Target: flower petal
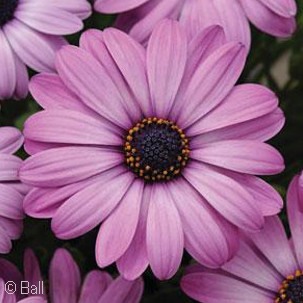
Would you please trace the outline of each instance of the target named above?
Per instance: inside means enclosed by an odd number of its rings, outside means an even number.
[[[33,96],[38,103],[45,109],[68,109],[78,111],[92,115],[94,112],[87,107],[85,105],[75,94],[66,87],[58,75],[49,73],[41,73],[32,77],[29,86],[30,91]]]
[[[97,30],[88,30],[82,35],[80,41],[80,47],[86,50],[93,55],[104,68],[114,84],[116,89],[122,97],[121,101],[132,121],[138,121],[142,119],[142,111],[138,99],[134,98],[132,90],[133,86],[129,86],[127,82],[128,82],[119,66],[116,62],[123,62],[127,65],[128,60],[133,61],[131,67],[129,65],[128,74],[134,75],[137,91],[140,86],[140,91],[145,91],[144,96],[145,104],[149,101],[147,84],[142,83],[146,82],[145,67],[145,61],[143,65],[141,61],[145,60],[145,52],[142,46],[140,46],[140,51],[143,51],[143,58],[141,58],[142,53],[133,52],[134,47],[125,49],[123,42],[126,40],[131,41],[132,46],[136,45],[134,49],[138,49],[138,44],[125,34],[115,29],[107,29],[103,31]],[[139,64],[142,71],[143,69],[143,73],[136,77],[136,72],[135,68]],[[126,35],[128,39],[124,39]],[[126,57],[125,54],[129,54]]]
[[[24,277],[27,282],[31,285],[36,285],[34,286],[39,287],[40,283],[43,281],[39,264],[37,258],[34,253],[31,249],[26,249],[24,255],[24,263],[23,261],[24,267]]]
[[[191,158],[210,164],[243,173],[259,175],[270,175],[279,173],[284,170],[284,160],[278,151],[269,145],[262,142],[243,140],[228,140],[205,144],[198,149],[191,151]]]
[[[137,102],[145,115],[145,116],[149,116],[153,115],[149,92],[146,71],[146,52],[143,46],[142,46],[133,39],[120,31],[113,29],[106,29],[104,32],[104,42],[111,56],[117,65],[119,70],[130,89],[133,97]],[[125,54],[129,54],[126,57]]]
[[[119,203],[133,181],[133,175],[123,171],[123,169],[116,168],[101,176],[100,180],[85,188],[73,196],[62,205],[55,214],[52,221],[52,228],[58,238],[63,239],[75,238],[87,232],[95,227],[107,217]]]
[[[226,96],[230,92],[241,73],[245,62],[246,54],[244,46],[238,43],[231,42],[224,45],[211,54],[203,63],[198,66],[189,83],[186,91],[183,96],[183,106],[180,111],[180,115],[177,122],[184,129],[191,125],[205,115],[220,103]]]
[[[229,260],[234,254],[238,247],[238,241],[234,241],[237,237],[237,232],[235,228],[230,225],[230,223],[224,222],[223,218],[218,216],[208,205],[201,195],[183,179],[179,179],[167,187],[172,196],[180,214],[184,231],[185,242],[185,246],[188,252],[200,263],[209,267],[217,267],[221,266]]]
[[[246,14],[249,19],[256,27],[269,34],[279,37],[287,37],[293,34],[296,28],[296,22],[294,17],[290,18],[286,18],[277,14],[273,11],[266,5],[265,5],[260,1],[240,0],[241,3]]]
[[[234,87],[230,93],[221,104],[189,128],[187,132],[188,135],[192,136],[200,134],[222,128],[244,122],[263,116],[272,112],[278,107],[278,100],[274,93],[265,87],[257,84],[243,84]]]
[[[146,245],[146,226],[151,193],[151,186],[145,186],[141,206],[138,224],[137,227],[136,232],[131,243],[126,251],[117,262],[117,266],[119,271],[125,279],[129,280],[133,280],[137,278],[144,272],[147,267],[149,262],[148,259]]]
[[[81,284],[81,278],[79,269],[77,265],[68,251],[64,249],[57,249],[51,262],[50,267],[49,278],[50,296],[51,302],[56,303],[68,302],[71,303],[78,303],[78,297]]]
[[[47,3],[27,2],[21,2],[18,6],[14,14],[16,18],[30,27],[38,31],[46,34],[55,35],[67,35],[72,34],[81,30],[83,25],[80,19],[75,15],[67,11],[61,9],[53,5]]]
[[[58,36],[51,36],[37,32],[18,20],[16,18],[10,22],[6,24],[3,30],[11,45],[14,50],[20,59],[27,65],[35,70],[42,72],[43,71],[54,71],[55,54],[62,46],[66,44],[66,41],[62,38]]]
[[[187,31],[187,35],[191,38],[195,36],[200,30],[212,25],[219,25],[223,27],[228,41],[242,42],[249,50],[250,44],[250,31],[249,24],[241,6],[239,5],[238,1],[222,0],[215,0],[213,1],[185,1],[179,18],[180,22]]]
[[[55,148],[34,155],[26,160],[20,170],[20,178],[24,183],[39,187],[55,187],[62,186],[83,180],[92,176],[99,174],[120,164],[123,163],[123,155],[116,151],[97,147],[69,147]]]
[[[283,278],[271,265],[261,254],[257,254],[255,250],[245,241],[241,239],[240,243],[240,247],[237,253],[233,259],[221,268],[237,277],[238,277],[263,288],[276,292],[280,288],[281,282]]]
[[[292,251],[289,244],[284,228],[281,222],[277,216],[267,217],[262,232],[258,233],[249,234],[249,236],[253,242],[264,255],[281,274],[285,277],[295,272],[298,268],[298,266]]]
[[[209,303],[244,303],[272,303],[274,299],[274,295],[270,292],[257,287],[252,286],[239,280],[220,273],[204,271],[204,272],[192,273],[184,276],[181,282],[181,287],[184,292],[192,298],[200,302]]]
[[[100,270],[94,270],[90,272],[89,272],[85,278],[81,291],[80,297],[78,303],[94,303],[99,302],[100,299],[106,290],[112,282],[112,278],[111,277],[108,273],[99,271]]]
[[[0,72],[0,99],[6,99],[11,98],[13,94],[16,86],[17,78],[15,66],[15,58],[13,52],[9,43],[2,29],[0,29],[0,46],[1,44],[0,53],[0,67],[1,65]]]
[[[144,184],[141,180],[135,180],[121,201],[119,205],[100,227],[96,243],[96,253],[98,265],[102,268],[107,266],[119,259],[122,256],[129,246],[133,239],[138,223],[143,192]]]
[[[21,159],[17,157],[12,155],[2,154],[0,152],[0,164],[1,168],[0,173],[0,182],[7,181],[15,181],[19,180],[18,173],[18,171],[22,163]]]
[[[98,11],[104,13],[111,13],[109,14],[117,13],[121,13],[121,12],[130,10],[139,6],[148,1],[149,0],[127,0],[129,1],[121,0],[114,0],[116,1],[108,0],[96,0],[95,2],[94,9]]]
[[[223,174],[217,172],[213,169],[201,163],[190,163],[184,172],[184,176],[217,211],[228,220],[237,226],[242,229],[253,231],[258,231],[263,227],[264,219],[259,209],[255,205],[253,197],[245,188],[231,178]]]
[[[165,185],[161,184],[160,186],[154,186],[151,195],[151,199],[148,213],[147,226],[147,250],[151,268],[158,279],[162,280],[171,278],[177,271],[182,259],[184,243],[184,238],[181,220],[172,198],[168,193],[168,191]]]
[[[278,108],[271,113],[255,119],[249,121],[243,122],[205,133],[197,136],[191,139],[191,145],[192,149],[198,148],[206,143],[218,142],[218,141],[234,139],[254,140],[263,142],[268,140],[278,133],[282,128],[285,122],[285,118],[283,112]],[[198,128],[194,130],[198,133],[199,132]]]
[[[39,112],[31,116],[25,123],[24,130],[24,134],[27,139],[49,143],[75,144],[78,145],[122,145],[122,140],[120,136],[121,131],[109,123],[101,119],[98,120],[86,114],[70,110],[62,109],[52,109]]]
[[[80,48],[73,46],[64,46],[58,53],[56,60],[56,66],[59,74],[66,86],[79,96],[85,104],[99,114],[122,128],[129,129],[133,124],[123,104],[123,98],[112,79],[104,67],[88,52]],[[86,77],[81,77],[84,73]]]
[[[23,198],[23,197],[19,192],[12,188],[8,185],[4,184],[0,184],[0,216],[3,216],[7,218],[12,219],[18,220],[23,219],[24,215],[22,206]]]
[[[17,128],[11,127],[1,127],[0,130],[0,139],[1,137],[0,144],[0,151],[1,153],[10,154],[14,153],[22,146],[23,142],[23,137],[21,133]]]
[[[151,101],[153,105],[155,113],[157,117],[166,117],[170,111],[179,88],[185,69],[187,57],[187,43],[185,34],[181,28],[177,21],[166,20],[162,22],[154,29],[149,41],[147,49],[147,72],[150,90],[151,92]]]
[[[303,214],[301,209],[303,202],[303,194],[302,185],[300,185],[300,176],[296,176],[292,181],[289,187],[287,194],[287,210],[289,222],[293,243],[295,250],[296,257],[300,268],[302,268],[303,264],[303,243],[302,239],[303,233]]]
[[[141,299],[143,292],[143,281],[141,278],[134,281],[130,281],[126,280],[121,277],[118,277],[118,278],[114,280],[106,290],[104,294],[100,300],[99,299],[98,303],[109,303],[107,302],[116,303],[139,303]]]

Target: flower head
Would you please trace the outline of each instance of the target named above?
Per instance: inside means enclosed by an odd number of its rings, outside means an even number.
[[[221,25],[224,29],[229,41],[240,41],[249,47],[250,43],[250,33],[248,21],[252,22],[256,27],[265,32],[278,37],[286,37],[291,35],[294,31],[296,27],[295,16],[297,11],[295,0],[214,0],[125,0],[96,0],[95,5],[95,9],[100,12],[107,13],[125,12],[118,16],[116,26],[128,32],[140,42],[146,42],[154,27],[157,23],[164,18],[178,19],[184,26],[189,37],[193,37],[199,31],[211,25]]]
[[[51,261],[48,280],[49,290],[43,289],[44,284],[37,258],[31,250],[26,250],[24,257],[24,275],[21,274],[17,268],[13,264],[6,260],[0,258],[0,299],[2,292],[7,301],[1,301],[1,303],[15,303],[17,299],[19,303],[42,303],[47,302],[52,303],[139,303],[143,292],[143,280],[128,281],[119,276],[114,280],[108,273],[98,270],[89,271],[82,284],[79,268],[70,253],[64,249],[57,249]],[[25,299],[21,287],[21,281],[26,281],[32,290],[36,285],[37,293],[35,296],[31,294]],[[11,281],[15,283],[17,290],[15,294],[8,294],[3,291],[3,284],[8,281]]]
[[[30,84],[30,91],[44,109],[27,120],[25,124],[26,149],[31,155],[20,170],[21,179],[35,188],[29,193],[24,204],[27,214],[40,218],[52,218],[52,228],[58,238],[67,239],[83,235],[101,223],[96,245],[96,257],[100,268],[116,262],[119,270],[127,279],[135,279],[150,265],[157,278],[164,279],[171,277],[179,268],[184,248],[196,259],[207,266],[218,267],[231,258],[237,249],[237,228],[258,232],[263,227],[264,217],[278,213],[282,206],[282,200],[272,187],[253,175],[275,174],[283,170],[283,159],[277,151],[264,142],[278,132],[284,123],[284,118],[275,95],[263,86],[250,84],[235,86],[245,61],[245,48],[239,43],[225,43],[222,29],[216,26],[207,29],[189,43],[177,21],[163,21],[153,32],[147,50],[123,32],[113,29],[88,31],[81,36],[80,48],[68,46],[59,51],[56,63],[58,74],[42,74],[35,77]]]
[[[209,270],[200,266],[195,266],[189,269],[188,273],[184,277],[181,283],[183,290],[191,297],[200,302],[209,303],[215,302],[230,303],[244,302],[251,303],[259,302],[270,303],[299,303],[303,301],[303,215],[302,211],[303,201],[303,175],[297,176],[291,182],[287,195],[287,206],[288,216],[292,238],[288,240],[282,224],[277,216],[266,218],[265,228],[259,233],[244,235],[241,241],[239,251],[232,260],[222,267],[222,270]]]
[[[24,215],[23,208],[23,199],[28,190],[28,186],[21,184],[18,175],[18,171],[21,165],[22,161],[21,159],[13,155],[21,146],[23,143],[23,138],[21,132],[12,127],[1,127],[0,130],[0,253],[8,253],[11,249],[12,245],[11,241],[19,238],[23,229],[23,219]]]
[[[60,0],[49,1],[45,0],[1,0],[0,5],[0,68],[0,100],[13,97],[18,99],[26,96],[28,89],[28,77],[26,65],[37,71],[54,71],[54,64],[55,52],[61,47],[67,43],[61,36],[74,33],[80,30],[83,25],[81,21],[90,15],[91,9],[89,2],[85,0],[62,1]]]

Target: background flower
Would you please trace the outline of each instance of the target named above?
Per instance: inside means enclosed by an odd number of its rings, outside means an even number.
[[[115,29],[108,29],[103,32],[92,30],[81,36],[81,48],[66,47],[59,52],[56,63],[58,75],[44,74],[35,77],[31,85],[31,92],[45,110],[30,117],[25,124],[26,150],[34,156],[26,160],[20,171],[21,180],[35,187],[27,196],[24,206],[27,213],[33,217],[52,218],[52,227],[58,238],[69,239],[83,235],[101,223],[96,245],[96,255],[99,266],[104,267],[116,261],[120,272],[127,278],[133,279],[141,275],[149,264],[157,277],[163,280],[172,277],[180,265],[184,246],[193,257],[208,266],[217,268],[232,257],[237,248],[237,228],[259,231],[264,223],[264,217],[278,213],[282,206],[282,199],[268,184],[253,175],[275,174],[283,170],[283,159],[277,151],[264,142],[276,134],[285,122],[275,95],[263,86],[250,84],[234,86],[242,70],[245,60],[245,48],[238,43],[224,43],[223,31],[217,26],[208,28],[188,44],[182,29],[176,21],[163,21],[154,31],[146,50],[127,35]]]
[[[21,235],[23,227],[23,223],[22,223],[24,215],[23,208],[23,202],[24,196],[28,191],[28,187],[20,183],[18,175],[18,171],[21,165],[22,160],[16,156],[12,155],[19,149],[23,143],[23,138],[20,131],[12,127],[1,127],[0,130],[0,253],[7,253],[11,250],[12,246],[11,240],[18,239]]]
[[[302,185],[303,175],[296,176],[291,183],[287,195],[287,203],[288,217],[292,236],[291,241],[288,240],[282,224],[278,217],[271,217],[266,219],[265,228],[259,233],[246,235],[241,242],[239,250],[234,259],[222,267],[222,270],[209,270],[205,268],[197,266],[193,266],[184,277],[181,283],[182,289],[190,296],[199,302],[210,303],[214,302],[231,303],[243,302],[252,303],[260,302],[269,303],[301,302],[303,299],[303,286],[302,282],[303,276],[303,214],[301,209],[303,204],[303,187]]]
[[[49,287],[48,292],[45,288],[43,299],[31,296],[18,302],[19,303],[36,303],[45,302],[49,296],[49,302],[58,303],[139,303],[143,292],[143,281],[140,279],[131,282],[125,280],[121,277],[118,277],[114,280],[108,273],[97,270],[94,270],[88,273],[82,284],[81,277],[78,266],[69,252],[64,249],[58,249],[55,253],[51,261],[50,266],[48,283]],[[39,264],[37,259],[31,250],[26,250],[24,257],[24,277],[13,264],[3,259],[0,259],[0,280],[2,277],[2,282],[0,282],[0,295],[1,293],[1,283],[9,281],[12,281],[21,286],[20,281],[28,281],[30,286],[35,285],[39,288],[43,279],[41,275]],[[19,288],[15,295],[9,295],[3,303],[14,303],[16,299],[22,299],[22,294]]]
[[[60,36],[71,34],[81,30],[83,26],[82,20],[88,17],[92,11],[89,2],[85,0],[55,0],[51,1],[33,0],[2,0],[0,4],[0,78],[0,100],[14,97],[18,99],[22,99],[27,95],[28,89],[28,74],[26,69],[26,65],[37,71],[54,71],[54,64],[55,52],[67,42]]]
[[[172,0],[168,1],[162,0],[96,0],[95,5],[96,10],[103,13],[116,13],[125,12],[118,16],[116,26],[128,32],[140,42],[146,42],[154,27],[157,23],[164,18],[171,18],[180,20],[190,38],[194,36],[197,32],[211,25],[221,25],[224,29],[229,41],[240,41],[249,47],[250,43],[250,31],[248,21],[252,22],[256,27],[265,32],[278,37],[286,37],[291,35],[294,31],[296,27],[295,21],[296,9],[296,4],[294,0],[273,0],[269,1],[259,0]]]

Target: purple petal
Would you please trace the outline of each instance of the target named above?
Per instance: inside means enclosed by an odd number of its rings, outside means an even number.
[[[123,128],[128,129],[132,126],[133,122],[130,119],[124,106],[123,97],[120,93],[107,70],[88,52],[74,46],[65,46],[58,53],[56,61],[56,66],[59,74],[66,86],[79,96],[86,105],[102,116]],[[78,77],[83,74],[87,75],[84,77]]]
[[[109,0],[96,0],[95,2],[94,9],[98,11],[104,13],[111,13],[109,14],[124,12],[122,11],[127,11],[137,7],[150,0],[127,0],[129,1],[121,0],[113,0],[115,1]]]
[[[140,107],[145,115],[148,116],[153,115],[150,99],[146,73],[146,50],[138,43],[125,34],[120,31],[112,29],[106,29],[104,32],[104,42],[111,56],[115,62],[120,72],[123,76],[132,93],[130,98],[135,98]],[[129,54],[126,57],[125,54]]]
[[[201,146],[201,148],[191,151],[191,158],[210,164],[243,173],[259,175],[270,175],[279,173],[284,170],[284,160],[278,151],[269,145],[262,142],[243,140],[227,140],[218,142],[210,143]]]
[[[94,228],[108,216],[119,203],[133,181],[133,175],[125,172],[121,169],[116,168],[102,175],[99,181],[94,182],[93,184],[80,191],[64,203],[55,214],[52,221],[52,228],[58,238],[65,239],[74,238],[83,234]]]
[[[121,132],[118,128],[101,119],[98,120],[93,117],[79,112],[63,109],[52,109],[39,112],[33,115],[25,122],[24,131],[24,137],[33,141],[38,141],[50,143],[77,144],[78,145],[122,145]]]
[[[125,278],[129,280],[133,280],[137,278],[144,272],[148,265],[149,261],[148,261],[146,245],[146,227],[148,211],[150,200],[151,190],[151,186],[145,186],[141,206],[138,224],[137,227],[136,232],[131,243],[126,251],[122,256],[117,262],[117,266],[119,271],[123,276]]]
[[[202,264],[209,267],[219,267],[228,261],[234,254],[238,247],[237,232],[235,228],[233,227],[221,217],[216,214],[208,205],[201,195],[184,180],[180,179],[168,187],[180,214],[184,231],[185,241],[185,246],[188,252],[198,261]]]
[[[116,151],[97,147],[78,147],[64,147],[56,149],[51,149],[34,155],[25,161],[20,171],[20,179],[27,184],[39,187],[53,187],[62,186],[83,180],[92,176],[99,174],[120,164],[123,163],[123,156]]]
[[[141,278],[134,281],[128,281],[122,278],[123,277],[118,277],[118,278],[114,280],[106,290],[104,294],[100,300],[99,299],[98,303],[109,303],[107,302],[116,303],[139,303],[141,299],[143,292],[143,281]]]
[[[132,121],[139,121],[142,116],[142,112],[140,104],[141,100],[139,99],[144,99],[146,104],[149,101],[148,90],[145,72],[145,52],[142,46],[139,46],[133,39],[129,38],[126,34],[114,29],[108,29],[103,32],[96,30],[88,30],[81,36],[80,47],[84,49],[93,55],[105,69],[110,77],[115,86],[115,88],[123,98],[121,100],[122,104]],[[124,75],[125,68],[119,63],[123,62],[124,65],[128,65],[128,59],[133,64],[127,68],[128,71],[126,76],[131,74],[135,83],[131,83],[130,86]],[[134,86],[138,92],[139,87],[141,93],[138,99],[134,98],[133,91]],[[136,67],[139,67],[139,75],[137,75]],[[125,48],[126,44],[133,45],[130,47]],[[124,56],[128,53],[127,57]]]
[[[93,115],[94,112],[87,107],[85,105],[75,94],[66,87],[58,75],[54,74],[46,73],[42,73],[32,77],[29,86],[30,91],[33,96],[38,103],[45,109],[68,109],[82,112],[91,115]]]
[[[66,44],[66,42],[63,38],[55,36],[51,36],[40,33],[29,27],[16,19],[6,24],[4,28],[4,32],[8,39],[12,47],[21,60],[27,65],[36,70],[41,72],[44,71],[54,71],[55,55],[56,51]]]
[[[111,277],[108,273],[99,271],[100,270],[94,270],[89,273],[85,278],[81,291],[80,297],[78,303],[94,303],[99,302],[99,300],[112,282],[112,278]]]
[[[157,278],[162,280],[171,278],[176,272],[180,265],[183,253],[184,239],[182,224],[178,211],[175,206],[173,200],[164,184],[162,184],[153,186],[150,205],[148,210],[147,229],[147,250],[151,268]]]
[[[272,217],[267,217],[262,232],[258,233],[249,234],[249,236],[257,247],[279,272],[285,277],[295,272],[298,268],[298,266],[293,253],[291,249],[283,226],[281,222],[277,216]]]
[[[240,228],[252,231],[258,231],[263,227],[264,219],[260,211],[255,205],[253,196],[240,184],[229,177],[216,171],[208,166],[201,163],[193,163],[188,166],[184,172],[184,176],[200,193],[222,216]]]
[[[12,188],[8,185],[4,184],[0,184],[0,202],[1,200],[0,209],[0,216],[3,216],[10,219],[19,220],[23,219],[24,215],[22,207],[23,197],[19,192]]]
[[[49,278],[49,290],[51,302],[56,303],[66,302],[73,303],[77,303],[80,289],[81,282],[81,278],[79,269],[77,265],[68,251],[64,249],[57,249],[52,260],[50,265]]]
[[[12,50],[10,45],[2,29],[0,29],[0,46],[1,44],[0,53],[0,67],[1,65],[0,74],[0,100],[12,97],[16,86],[17,78],[15,66],[15,57]]]
[[[300,184],[300,177],[296,175],[289,186],[287,194],[287,210],[291,232],[293,243],[295,250],[296,257],[300,268],[303,266],[303,243],[302,239],[303,235],[303,214],[301,209],[303,202],[302,188]]]
[[[294,17],[290,18],[286,18],[278,14],[277,14],[266,5],[262,4],[262,1],[239,0],[240,1],[247,16],[250,20],[256,27],[269,34],[279,37],[287,37],[293,34],[296,28],[296,22]]]
[[[274,111],[278,106],[278,100],[274,93],[265,87],[257,84],[244,84],[234,87],[232,90],[222,103],[207,115],[190,127],[186,134],[193,136],[200,134],[233,125],[255,119],[256,118],[261,117]]]
[[[218,141],[235,139],[254,140],[263,142],[268,140],[278,133],[283,127],[285,122],[285,118],[283,112],[278,108],[271,113],[255,119],[247,121],[232,125],[206,133],[197,136],[191,139],[191,145],[192,149],[198,148],[206,143],[218,142]],[[198,126],[196,129],[195,127],[195,132],[199,132]]]
[[[16,11],[14,15],[18,19],[30,27],[38,31],[46,34],[55,35],[66,35],[74,33],[80,31],[84,25],[81,21],[76,15],[69,12],[61,9],[54,5],[46,3],[42,4],[41,2],[21,2],[18,6]]]
[[[256,285],[269,290],[276,292],[280,288],[281,282],[283,278],[271,265],[262,255],[257,253],[249,244],[244,241],[240,241],[240,248],[234,258],[229,262],[222,267],[226,271],[236,276]]]
[[[187,56],[187,43],[185,34],[181,28],[177,21],[172,21],[166,20],[162,22],[154,29],[148,44],[147,51],[147,70],[149,85],[151,93],[151,100],[156,116],[161,117],[166,117],[171,109],[182,79],[186,64]]]
[[[1,127],[0,130],[0,139],[1,137],[0,144],[0,151],[1,153],[10,154],[14,153],[22,146],[23,142],[23,138],[21,132],[17,129],[13,127]]]
[[[24,257],[24,279],[30,283],[30,285],[35,285],[38,287],[43,280],[42,277],[38,260],[34,253],[31,249],[27,249],[25,252]]]
[[[0,173],[0,182],[9,181],[15,181],[19,180],[18,173],[18,171],[22,163],[21,159],[15,156],[0,153],[0,164],[1,168]]]
[[[206,272],[202,272],[189,274],[184,276],[181,282],[181,287],[184,292],[192,298],[200,302],[209,303],[244,303],[272,303],[274,299],[274,295],[270,292],[248,284],[232,277],[220,273],[204,271]]]
[[[210,111],[219,104],[220,104],[233,87],[239,76],[242,71],[245,62],[246,52],[242,44],[232,42],[227,44],[226,44],[214,52],[201,64],[198,66],[189,83],[186,91],[183,96],[183,106],[180,111],[180,116],[178,119],[178,124],[185,128],[191,125]]]
[[[96,243],[96,250],[97,262],[100,267],[106,267],[120,258],[128,248],[133,239],[138,223],[140,210],[142,199],[144,184],[141,180],[136,180],[131,186],[121,201],[120,204],[106,220],[101,226],[98,235]]]

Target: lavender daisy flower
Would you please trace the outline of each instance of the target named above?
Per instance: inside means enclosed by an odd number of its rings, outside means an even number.
[[[191,297],[200,302],[207,303],[213,303],[217,302],[228,303],[235,303],[239,302],[252,303],[298,303],[303,302],[303,215],[302,211],[303,201],[303,175],[296,176],[291,183],[287,195],[287,204],[288,216],[292,238],[289,242],[283,227],[282,223],[277,216],[266,218],[265,228],[259,233],[245,235],[241,242],[239,250],[235,257],[220,270],[209,270],[200,266],[193,266],[184,277],[181,283],[182,289]]]
[[[193,37],[198,31],[208,26],[217,24],[223,26],[229,41],[241,41],[249,48],[251,38],[250,37],[249,21],[262,31],[278,37],[288,37],[293,33],[296,27],[295,17],[297,8],[294,0],[168,0],[96,0],[95,5],[95,9],[100,12],[107,13],[115,13],[126,12],[118,16],[116,26],[128,32],[140,42],[146,42],[155,24],[164,18],[171,18],[180,20],[186,30],[189,37]]]
[[[50,1],[46,0],[1,0],[0,3],[0,76],[0,100],[13,97],[19,99],[25,97],[28,91],[28,77],[26,65],[37,71],[54,71],[54,63],[55,53],[61,46],[66,44],[65,40],[60,36],[74,33],[78,31],[83,27],[82,20],[88,17],[91,12],[91,7],[88,1],[84,0],[54,0]]]
[[[0,130],[0,253],[7,253],[11,250],[12,246],[11,240],[18,239],[22,233],[23,225],[22,221],[24,216],[22,203],[25,195],[28,191],[28,186],[21,184],[18,177],[18,171],[22,162],[19,158],[13,155],[21,146],[23,143],[23,138],[20,131],[12,127],[1,127]]]
[[[37,258],[31,250],[26,250],[24,258],[24,276],[19,271],[13,264],[6,260],[0,258],[0,299],[4,283],[8,281],[12,281],[18,286],[15,294],[10,295],[4,294],[7,301],[0,301],[2,303],[14,303],[19,299],[18,303],[38,303],[42,302],[57,303],[139,303],[143,293],[143,280],[140,278],[134,281],[128,281],[119,276],[114,280],[108,273],[98,270],[89,271],[82,284],[79,268],[69,252],[64,249],[57,249],[51,262],[50,266],[48,283],[49,287],[48,294],[46,291]],[[24,300],[24,295],[27,291],[22,291],[21,285],[22,281],[26,281],[28,286],[36,291],[36,295],[30,294]]]
[[[218,267],[231,258],[237,249],[237,228],[258,232],[264,225],[264,216],[279,213],[283,201],[272,187],[254,175],[276,174],[284,169],[283,159],[276,150],[264,142],[276,134],[285,122],[275,95],[265,87],[252,84],[234,86],[244,66],[246,49],[238,43],[225,43],[222,28],[215,26],[207,29],[189,43],[178,22],[166,20],[157,26],[146,49],[126,34],[115,29],[107,29],[103,32],[94,30],[83,33],[79,47],[65,46],[58,54],[56,62],[58,74],[42,74],[35,77],[30,84],[30,91],[44,109],[27,120],[25,124],[26,149],[32,156],[26,160],[20,171],[21,180],[35,187],[27,196],[24,205],[27,214],[39,218],[52,218],[52,229],[60,239],[70,239],[85,234],[102,222],[96,244],[96,257],[100,268],[116,262],[119,270],[126,279],[133,279],[142,274],[149,264],[158,279],[167,279],[174,275],[180,264],[184,247],[196,260],[210,267]]]

